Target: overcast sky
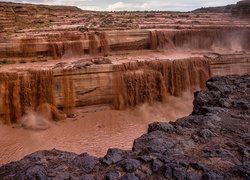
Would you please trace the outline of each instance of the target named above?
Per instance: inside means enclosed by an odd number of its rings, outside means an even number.
[[[56,5],[68,5],[77,6],[82,9],[87,10],[95,10],[108,11],[131,10],[157,10],[162,11],[166,10],[175,11],[188,11],[193,10],[197,8],[204,7],[208,7],[221,6],[231,4],[236,4],[237,0],[181,0],[127,0],[73,0],[19,0],[11,0],[12,2],[41,4]],[[5,1],[10,1],[8,0],[2,0]]]

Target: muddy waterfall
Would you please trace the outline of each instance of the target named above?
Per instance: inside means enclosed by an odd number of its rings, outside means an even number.
[[[181,96],[183,92],[192,92],[198,89],[204,89],[206,80],[211,76],[209,61],[201,58],[194,58],[192,59],[175,60],[173,61],[168,60],[162,61],[158,60],[154,61],[142,61],[123,63],[123,64],[114,66],[115,71],[114,80],[114,107],[117,109],[123,109],[129,107],[133,107],[139,104],[146,102],[151,103],[155,101],[159,101],[162,102],[167,101],[167,95],[176,96]]]
[[[0,72],[0,85],[1,89],[0,94],[1,99],[0,104],[0,116],[5,124],[20,123],[21,117],[29,111],[37,111],[43,114],[48,114],[46,118],[50,119],[59,120],[63,117],[57,112],[55,94],[53,82],[53,71],[49,70],[33,70],[24,73],[10,72]],[[65,107],[72,107],[66,103],[65,103]],[[67,80],[65,83],[68,84]]]
[[[175,61],[166,60],[129,62],[113,66],[112,70],[109,72],[113,89],[111,87],[105,94],[110,94],[114,97],[108,102],[112,102],[115,109],[121,109],[130,108],[146,102],[151,103],[155,101],[166,102],[169,96],[181,96],[183,92],[192,92],[198,89],[205,87],[205,82],[211,75],[209,61],[202,58],[192,58],[194,59],[173,60]],[[0,94],[1,99],[0,104],[0,114],[5,124],[19,123],[22,116],[26,114],[28,110],[41,111],[41,113],[50,109],[51,114],[49,119],[60,120],[60,114],[54,109],[59,108],[66,114],[74,114],[77,98],[75,86],[78,86],[78,91],[82,91],[77,83],[87,83],[82,81],[76,81],[73,74],[78,71],[73,69],[63,69],[58,81],[58,76],[54,75],[53,70],[34,70],[23,73],[13,72],[2,72],[0,75],[0,85],[1,89]],[[92,100],[93,103],[99,103]],[[56,84],[53,82],[57,80]],[[90,83],[94,80],[93,78]]]

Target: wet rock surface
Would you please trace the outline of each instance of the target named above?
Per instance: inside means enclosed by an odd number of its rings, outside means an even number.
[[[177,120],[176,122],[158,122],[150,124],[148,133],[143,135],[134,141],[133,149],[129,151],[117,149],[109,149],[105,157],[99,158],[91,156],[86,153],[78,155],[74,153],[61,151],[55,149],[48,151],[41,151],[35,152],[25,157],[19,161],[7,164],[0,167],[0,179],[104,179],[112,180],[119,179],[214,179],[249,179],[250,177],[250,114],[250,75],[239,76],[235,75],[220,77],[213,77],[207,81],[208,91],[200,91],[195,93],[194,108],[191,115]]]

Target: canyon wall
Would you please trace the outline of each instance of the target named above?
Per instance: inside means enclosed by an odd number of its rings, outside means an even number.
[[[93,32],[81,34],[79,31],[57,31],[55,32],[48,32],[43,34],[39,34],[33,33],[27,35],[23,34],[17,37],[11,37],[5,40],[3,39],[0,43],[0,58],[17,57],[35,57],[40,56],[51,57],[55,59],[58,58],[62,58],[77,57],[86,54],[109,53],[109,43],[107,39],[106,34],[102,32],[98,33]]]
[[[220,28],[199,29],[169,30],[140,30],[106,31],[104,32],[100,31],[82,32],[78,31],[74,28],[66,31],[62,30],[43,32],[44,33],[32,32],[27,34],[23,33],[18,34],[18,35],[0,39],[0,58],[23,57],[36,57],[41,55],[55,58],[61,58],[76,57],[85,54],[95,54],[93,55],[102,54],[107,55],[111,52],[126,50],[157,49],[173,49],[177,48],[196,49],[215,50],[218,48],[230,49],[234,51],[250,50],[250,29],[247,27],[222,27]]]
[[[250,65],[248,56],[236,55],[232,55],[225,56],[219,55],[212,59],[208,57],[201,58],[199,57],[193,57],[185,59],[173,60],[151,60],[128,62],[116,64],[94,64],[89,66],[78,68],[62,68],[50,70],[29,70],[17,72],[17,71],[0,72],[0,118],[5,124],[20,123],[21,117],[27,113],[27,111],[32,110],[36,111],[46,104],[49,104],[49,109],[54,112],[50,115],[51,119],[58,120],[61,118],[55,110],[56,106],[66,114],[75,114],[75,107],[82,107],[90,105],[104,104],[108,104],[116,109],[121,109],[132,108],[141,103],[151,103],[156,101],[165,102],[168,100],[168,96],[181,96],[183,92],[193,92],[200,89],[204,89],[206,80],[213,75],[238,74],[244,74],[249,73]]]
[[[32,28],[48,27],[51,23],[55,21],[55,16],[57,20],[64,17],[71,17],[78,16],[76,15],[84,12],[80,9],[76,7],[72,6],[55,6],[28,4],[24,4],[8,2],[0,2],[0,33],[8,32],[13,32],[21,30],[21,29]],[[64,22],[68,23],[68,21]]]
[[[207,29],[175,30],[156,30],[150,31],[151,49],[158,49],[156,48],[165,49],[184,48],[191,49],[195,49],[216,50],[216,48],[222,48],[233,50],[249,50],[250,48],[249,42],[250,38],[250,29],[241,27],[231,27],[211,28]]]
[[[8,124],[20,122],[22,116],[26,114],[29,109],[35,111],[45,104],[49,104],[51,108],[56,107],[60,109],[66,114],[75,114],[75,107],[81,107],[98,104],[109,104],[116,109],[123,109],[133,107],[141,103],[158,101],[162,102],[167,100],[167,95],[181,96],[182,92],[191,91],[205,87],[205,81],[211,76],[209,61],[205,59],[194,58],[192,59],[167,61],[159,61],[129,62],[118,65],[94,65],[79,69],[66,69],[44,70],[21,72],[2,72],[0,75],[0,85],[1,89],[0,94],[1,99],[0,104],[0,117],[4,123]],[[59,117],[55,117],[57,121]]]
[[[129,50],[149,50],[152,52],[160,52],[163,50],[178,50],[205,51],[205,57],[199,55],[185,59],[178,58],[172,61],[166,59],[158,60],[151,58],[132,62],[124,61],[111,64],[96,64],[75,66],[45,70],[30,70],[28,69],[20,71],[1,71],[0,78],[0,86],[1,90],[0,95],[0,118],[5,124],[18,123],[21,121],[21,117],[30,109],[37,111],[39,109],[48,108],[54,113],[49,116],[56,120],[60,119],[60,115],[54,109],[58,108],[66,114],[75,114],[75,107],[99,104],[109,104],[116,109],[123,109],[130,108],[145,102],[151,103],[155,101],[167,101],[167,96],[181,96],[184,91],[193,92],[198,89],[205,87],[205,81],[212,75],[241,74],[249,73],[249,68],[250,31],[249,27],[226,27],[217,28],[207,27],[192,29],[138,30],[90,31],[86,29],[83,31],[73,27],[66,29],[48,29],[41,32],[34,30],[29,30],[27,33],[23,32],[17,33],[0,39],[0,58],[26,58],[51,57],[51,63],[55,59],[66,59],[80,57],[84,55],[89,55],[88,60],[99,55],[112,56],[117,52]],[[212,52],[221,51],[225,49],[233,54],[224,54],[214,53]]]
[[[210,58],[211,61],[210,66],[211,67],[213,76],[221,76],[231,74],[236,74],[240,75],[249,74],[250,70],[250,57],[249,59],[250,54],[248,53],[239,54],[235,53],[237,54],[226,54],[216,55],[214,58]]]

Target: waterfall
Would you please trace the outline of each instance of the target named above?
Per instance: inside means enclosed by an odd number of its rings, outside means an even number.
[[[114,76],[113,83],[114,99],[113,104],[116,109],[124,109],[128,107],[133,107],[139,104],[146,102],[152,103],[154,101],[165,101],[168,95],[177,96],[181,96],[183,92],[189,91],[192,92],[201,88],[205,89],[205,84],[207,79],[211,76],[209,61],[205,59],[199,58],[192,58],[194,59],[172,60],[174,61],[167,60],[141,61],[124,63],[118,65],[114,65]]]

